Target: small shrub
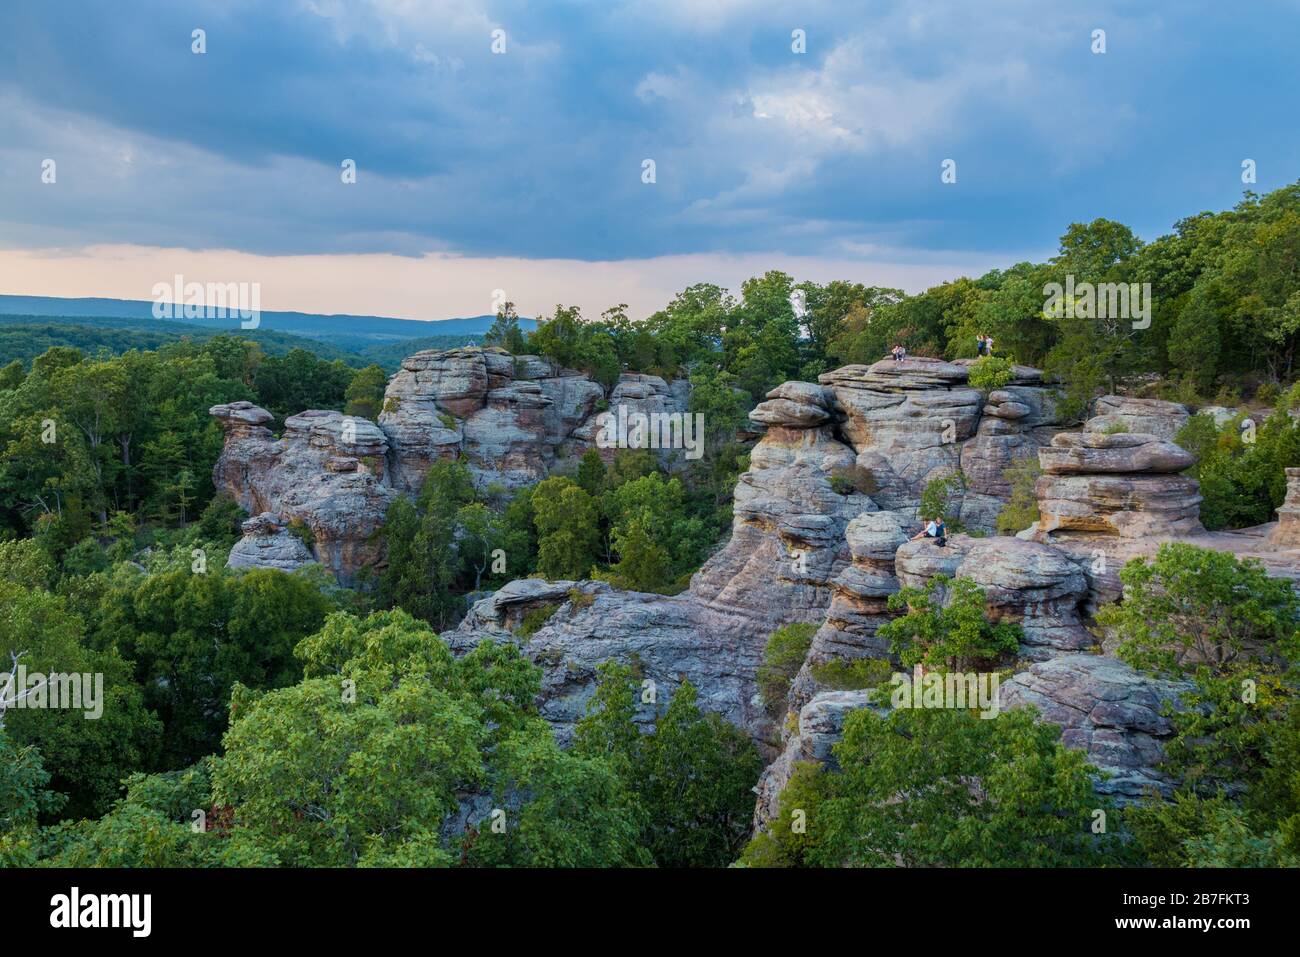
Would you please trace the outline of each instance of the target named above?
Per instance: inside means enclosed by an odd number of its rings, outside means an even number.
[[[786,698],[790,684],[800,669],[818,626],[810,623],[794,623],[778,629],[770,636],[764,651],[764,659],[757,672],[757,679],[762,697],[769,714],[774,718],[786,710]]]
[[[1108,435],[1123,434],[1130,432],[1128,426],[1122,423],[1117,422],[1107,426],[1102,430],[1102,434]]]
[[[857,690],[875,687],[889,678],[892,672],[892,667],[888,661],[877,659],[860,659],[849,661],[842,659],[833,659],[811,666],[811,674],[817,682],[834,690]]]
[[[558,609],[559,605],[555,603],[545,603],[525,613],[517,630],[517,634],[523,637],[530,637],[542,628]]]
[[[591,606],[595,600],[595,595],[581,590],[575,587],[568,590],[568,594],[571,611],[576,614],[578,612]]]
[[[439,412],[438,417],[443,426],[450,430],[454,430],[458,428],[458,423],[454,416],[446,412]]]
[[[290,520],[287,527],[290,533],[301,540],[309,549],[313,548],[316,542],[315,535],[308,525],[301,519],[295,518]]]
[[[1275,382],[1269,381],[1261,384],[1257,389],[1254,397],[1256,402],[1270,406],[1274,406],[1281,395],[1281,389],[1279,384]]]
[[[1041,466],[1036,454],[1017,461],[1003,471],[1003,477],[1011,486],[1010,497],[997,516],[996,529],[999,534],[1013,535],[1036,524],[1040,518],[1035,488],[1037,480],[1041,474]]]
[[[990,391],[1002,388],[1011,382],[1014,378],[1013,364],[1009,359],[995,356],[987,356],[980,359],[970,366],[968,377],[968,382],[972,387],[986,391]]]

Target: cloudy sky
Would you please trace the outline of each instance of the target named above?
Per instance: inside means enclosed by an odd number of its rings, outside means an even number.
[[[620,300],[644,316],[693,281],[737,286],[742,278],[776,266],[808,279],[848,278],[918,290],[936,281],[1050,254],[1068,222],[1110,216],[1152,238],[1189,213],[1230,206],[1241,198],[1241,161],[1255,159],[1260,192],[1300,178],[1300,124],[1296,123],[1300,2],[964,0],[781,3],[770,0],[259,0],[4,0],[0,10],[0,293],[147,298],[154,283],[182,272],[187,280],[260,282],[263,308],[438,318],[487,312],[499,288],[531,315],[571,301],[591,315]],[[943,161],[956,161],[956,183],[940,182]],[[342,183],[341,163],[355,161],[356,183]],[[206,53],[192,52],[194,29],[206,31]],[[1105,30],[1105,54],[1092,53],[1094,30]],[[56,182],[42,182],[43,162],[53,159]],[[643,182],[644,160],[654,160],[655,182]],[[795,29],[806,36],[806,53],[793,51]]]

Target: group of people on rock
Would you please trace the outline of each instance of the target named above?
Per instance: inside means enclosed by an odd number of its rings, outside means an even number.
[[[978,356],[992,356],[994,340],[991,336],[980,334],[976,336]],[[907,357],[907,349],[900,343],[896,343],[890,351],[890,356],[896,362],[903,362]]]

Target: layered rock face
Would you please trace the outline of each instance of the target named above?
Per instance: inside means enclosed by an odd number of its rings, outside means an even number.
[[[961,448],[960,465],[967,486],[960,509],[961,523],[970,528],[991,531],[995,528],[997,516],[1012,492],[1004,472],[1016,463],[1037,455],[1040,448],[1050,442],[1064,424],[1050,390],[1026,385],[1010,385],[989,393],[975,437]]]
[[[1175,474],[1193,464],[1193,458],[1178,446],[1149,433],[1112,433],[1082,432],[1055,435],[1050,446],[1038,452],[1043,473],[1036,486],[1040,515],[1037,535],[1108,536],[1136,539],[1180,537],[1205,531],[1199,520],[1200,488],[1194,479]]]
[[[332,571],[342,584],[354,584],[358,569],[380,562],[380,546],[372,539],[396,493],[387,485],[387,439],[372,422],[338,413],[313,410],[285,419],[283,436],[277,440],[263,424],[272,420],[270,413],[245,401],[212,407],[210,413],[220,421],[226,433],[225,447],[214,468],[214,485],[230,493],[244,510],[257,517],[266,512],[284,520],[297,519],[304,523],[314,535],[313,557]]]
[[[1013,675],[1000,689],[1001,707],[1035,706],[1042,719],[1062,726],[1062,743],[1086,752],[1090,762],[1111,776],[1097,785],[1098,792],[1136,800],[1150,787],[1168,793],[1168,780],[1157,768],[1163,758],[1163,743],[1173,732],[1172,724],[1161,712],[1166,701],[1176,704],[1188,687],[1184,684],[1159,680],[1137,672],[1117,659],[1090,654],[1059,657]]]
[[[968,579],[985,591],[987,614],[993,620],[1019,624],[1025,636],[1018,653],[1021,660],[1038,661],[1081,651],[1096,645],[1096,640],[1083,624],[1082,607],[1089,585],[1078,565],[1062,552],[1050,546],[1009,537],[977,538],[957,535],[943,548],[926,539],[908,542],[898,549],[895,560],[898,577],[904,586],[925,589],[937,576]]]
[[[832,598],[832,580],[851,562],[844,529],[855,516],[876,510],[870,498],[857,492],[836,492],[831,475],[853,464],[854,451],[834,438],[829,424],[831,415],[830,398],[816,386],[797,388],[781,386],[755,409],[755,419],[769,425],[736,489],[732,538],[694,577],[688,590],[677,597],[616,591],[601,583],[516,581],[477,605],[448,639],[457,650],[466,650],[486,638],[517,641],[528,657],[544,667],[544,686],[539,708],[566,741],[596,686],[596,665],[610,659],[637,663],[665,701],[684,676],[698,688],[702,706],[720,713],[764,743],[771,738],[770,720],[757,693],[756,674],[766,640],[777,627],[797,621],[820,622]],[[530,637],[516,636],[513,629],[529,609],[569,602]],[[569,600],[570,588],[594,599]]]
[[[403,360],[401,370],[390,379],[379,423],[393,449],[393,485],[404,491],[417,491],[433,461],[464,454],[480,484],[499,483],[511,489],[544,479],[555,462],[557,448],[588,420],[605,393],[601,386],[573,370],[555,370],[540,357],[513,356],[500,349],[469,347],[459,350],[419,352]]]
[[[1086,424],[1086,430],[1092,432],[1103,432],[1120,428],[1127,432],[1152,435],[1161,440],[1172,441],[1189,419],[1189,411],[1184,405],[1156,399],[1144,399],[1110,395],[1097,398],[1093,406],[1093,416]]]
[[[226,565],[233,569],[269,568],[287,572],[295,571],[315,562],[311,551],[301,539],[290,532],[285,522],[269,511],[246,520],[241,526],[243,537],[231,550]]]
[[[889,359],[867,366],[847,366],[819,377],[831,392],[844,419],[839,431],[857,452],[856,466],[869,475],[875,501],[884,510],[916,510],[927,483],[962,471],[967,485],[961,494],[960,517],[966,526],[990,532],[1010,490],[1002,472],[1016,461],[1030,456],[1063,425],[1049,390],[1041,385],[1041,371],[1015,365],[1012,383],[987,395],[967,384],[971,362],[917,358],[899,362]]]
[[[813,672],[831,661],[853,662],[862,659],[885,659],[889,657],[888,645],[876,635],[878,627],[892,616],[887,607],[888,599],[901,588],[895,572],[895,553],[909,539],[898,516],[891,512],[864,512],[846,526],[845,537],[850,549],[851,561],[831,582],[833,594],[825,620],[815,634],[804,662],[790,689],[790,708],[797,711],[824,689]]]
[[[1278,526],[1270,538],[1270,543],[1280,549],[1293,549],[1300,548],[1300,468],[1286,468],[1287,492],[1283,504],[1277,509],[1278,519]]]

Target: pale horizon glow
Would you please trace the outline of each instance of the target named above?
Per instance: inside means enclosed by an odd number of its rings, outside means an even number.
[[[690,285],[707,281],[728,289],[739,298],[741,281],[780,268],[799,281],[827,282],[838,279],[899,288],[912,294],[959,276],[973,276],[1026,259],[1045,258],[1042,252],[1013,257],[1003,254],[935,253],[913,262],[877,258],[845,259],[754,253],[735,255],[703,253],[617,261],[465,257],[437,252],[414,257],[383,253],[267,256],[231,250],[192,250],[131,245],[104,245],[73,249],[0,249],[0,294],[70,298],[91,297],[151,301],[155,283],[171,284],[178,273],[189,283],[259,283],[262,311],[368,315],[428,321],[494,313],[499,289],[523,316],[549,316],[557,304],[580,306],[585,319],[596,319],[604,309],[625,302],[633,319],[641,319],[666,306],[675,294]]]

